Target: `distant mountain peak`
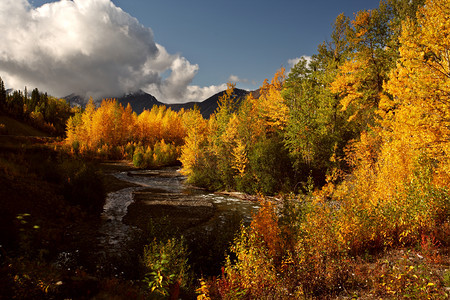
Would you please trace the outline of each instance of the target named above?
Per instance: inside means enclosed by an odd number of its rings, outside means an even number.
[[[71,106],[76,106],[85,107],[88,102],[89,99],[86,99],[86,97],[81,96],[75,93],[72,93],[64,97],[61,98],[65,99]]]
[[[125,94],[119,97],[104,97],[108,99],[114,98],[115,99],[124,106],[127,106],[129,102],[133,110],[133,111],[139,114],[145,109],[150,109],[155,105],[163,105],[175,111],[192,109],[197,105],[199,107],[200,111],[204,118],[208,118],[217,110],[219,98],[226,92],[225,90],[217,93],[214,95],[202,101],[193,101],[185,103],[173,104],[162,103],[156,99],[153,95],[149,94],[142,90],[138,90],[138,91]],[[62,97],[73,106],[78,106],[85,107],[89,100],[75,93]],[[239,102],[243,100],[248,93],[256,93],[236,88],[235,89],[232,96],[235,102]],[[94,103],[100,103],[101,99],[94,99]]]
[[[116,97],[116,98],[120,104],[121,103],[123,106],[127,106],[129,102],[133,110],[134,111],[139,114],[145,109],[150,109],[155,105],[164,105],[164,104],[160,102],[152,95],[145,92],[141,90],[140,90],[133,93],[125,95],[121,97]]]
[[[210,97],[203,101],[199,102],[191,102],[180,104],[171,104],[165,105],[176,111],[180,111],[183,107],[185,110],[189,109],[193,109],[196,104],[199,108],[201,113],[204,118],[209,118],[211,114],[215,113],[218,107],[219,98],[227,91],[223,91],[219,92]],[[232,96],[235,103],[239,103],[241,101],[245,98],[247,94],[252,93],[242,89],[235,88]]]
[[[113,97],[115,98],[119,98],[132,96],[136,96],[147,95],[145,94],[151,95],[145,92],[141,89],[138,90],[133,92],[129,92],[122,95],[124,96],[120,97]]]

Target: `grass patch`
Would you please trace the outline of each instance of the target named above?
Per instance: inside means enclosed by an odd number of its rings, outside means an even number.
[[[26,136],[48,136],[48,134],[22,122],[16,120],[10,117],[4,115],[0,115],[0,124],[3,124],[1,131],[2,135]]]

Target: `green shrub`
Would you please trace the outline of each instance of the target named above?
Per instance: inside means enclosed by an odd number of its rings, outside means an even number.
[[[135,144],[129,142],[125,147],[125,155],[127,159],[132,160],[134,151],[135,151]]]
[[[292,165],[287,151],[277,137],[265,139],[255,144],[252,150],[249,154],[249,165],[253,176],[252,187],[245,186],[244,191],[248,191],[259,192],[265,195],[271,195],[289,187],[289,178],[292,173]]]
[[[138,146],[135,150],[133,156],[133,165],[140,168],[144,166],[144,151],[142,146]]]
[[[72,148],[75,154],[78,154],[80,149],[80,142],[76,140],[72,142]]]
[[[143,156],[143,162],[141,166],[142,167],[148,168],[149,167],[153,167],[154,165],[153,152],[150,146],[147,146],[147,147]]]
[[[183,238],[172,238],[165,241],[157,241],[156,239],[144,248],[143,263],[148,272],[147,271],[144,281],[149,285],[151,295],[156,298],[166,296],[176,296],[179,292],[179,288],[189,286],[191,282],[190,267],[188,263],[188,251]]]

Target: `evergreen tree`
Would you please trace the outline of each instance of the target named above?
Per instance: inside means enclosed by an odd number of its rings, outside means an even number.
[[[11,96],[7,97],[7,106],[9,111],[12,115],[20,118],[23,116],[24,98],[22,92],[19,90],[15,90]]]
[[[6,91],[4,83],[1,77],[0,78],[0,109],[4,109],[6,106]]]
[[[234,185],[234,176],[236,172],[232,167],[232,152],[231,145],[226,140],[226,135],[229,122],[233,115],[235,110],[234,99],[234,92],[235,84],[229,83],[226,92],[219,98],[217,111],[214,116],[214,120],[215,130],[211,131],[210,142],[210,150],[214,155],[214,159],[217,163],[218,173],[222,183],[227,188],[232,188]]]
[[[40,94],[38,89],[36,88],[32,91],[31,95],[31,99],[29,103],[29,111],[34,111],[36,107],[40,104]]]
[[[353,136],[350,128],[346,121],[348,113],[341,110],[341,98],[338,93],[331,92],[328,85],[335,80],[340,66],[344,63],[349,55],[350,51],[347,35],[350,25],[350,20],[341,13],[336,19],[330,42],[322,43],[318,48],[318,54],[313,56],[310,61],[303,58],[293,67],[288,77],[282,94],[289,109],[289,119],[284,137],[286,145],[294,161],[295,166],[300,173],[300,178],[305,180],[312,170],[316,178],[323,182],[326,171],[335,166],[336,159],[329,161],[333,158],[344,156],[343,149],[348,140]]]

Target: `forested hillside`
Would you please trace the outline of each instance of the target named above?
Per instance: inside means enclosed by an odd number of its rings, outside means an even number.
[[[253,299],[269,298],[350,297],[375,298],[381,297],[427,299],[447,298],[449,285],[448,256],[450,229],[449,161],[450,65],[450,2],[443,0],[382,2],[377,10],[357,12],[352,19],[342,15],[337,17],[331,38],[319,46],[311,61],[301,60],[284,79],[282,69],[270,83],[266,82],[258,99],[247,98],[237,112],[233,112],[224,98],[216,116],[189,130],[182,154],[183,170],[190,180],[208,186],[271,194],[283,191],[301,194],[282,197],[282,204],[262,200],[262,207],[249,228],[242,228],[240,236],[236,238],[221,279],[203,282],[204,300],[208,296]]]
[[[5,85],[0,76],[0,113],[8,115],[18,120],[27,122],[30,125],[45,132],[50,135],[61,136],[65,134],[66,125],[67,119],[77,110],[71,108],[69,104],[64,100],[50,96],[46,93],[39,92],[38,88],[33,89],[29,96],[26,86],[24,91],[16,90],[7,93]],[[8,133],[8,129],[4,123],[0,128],[3,132],[3,134]]]

